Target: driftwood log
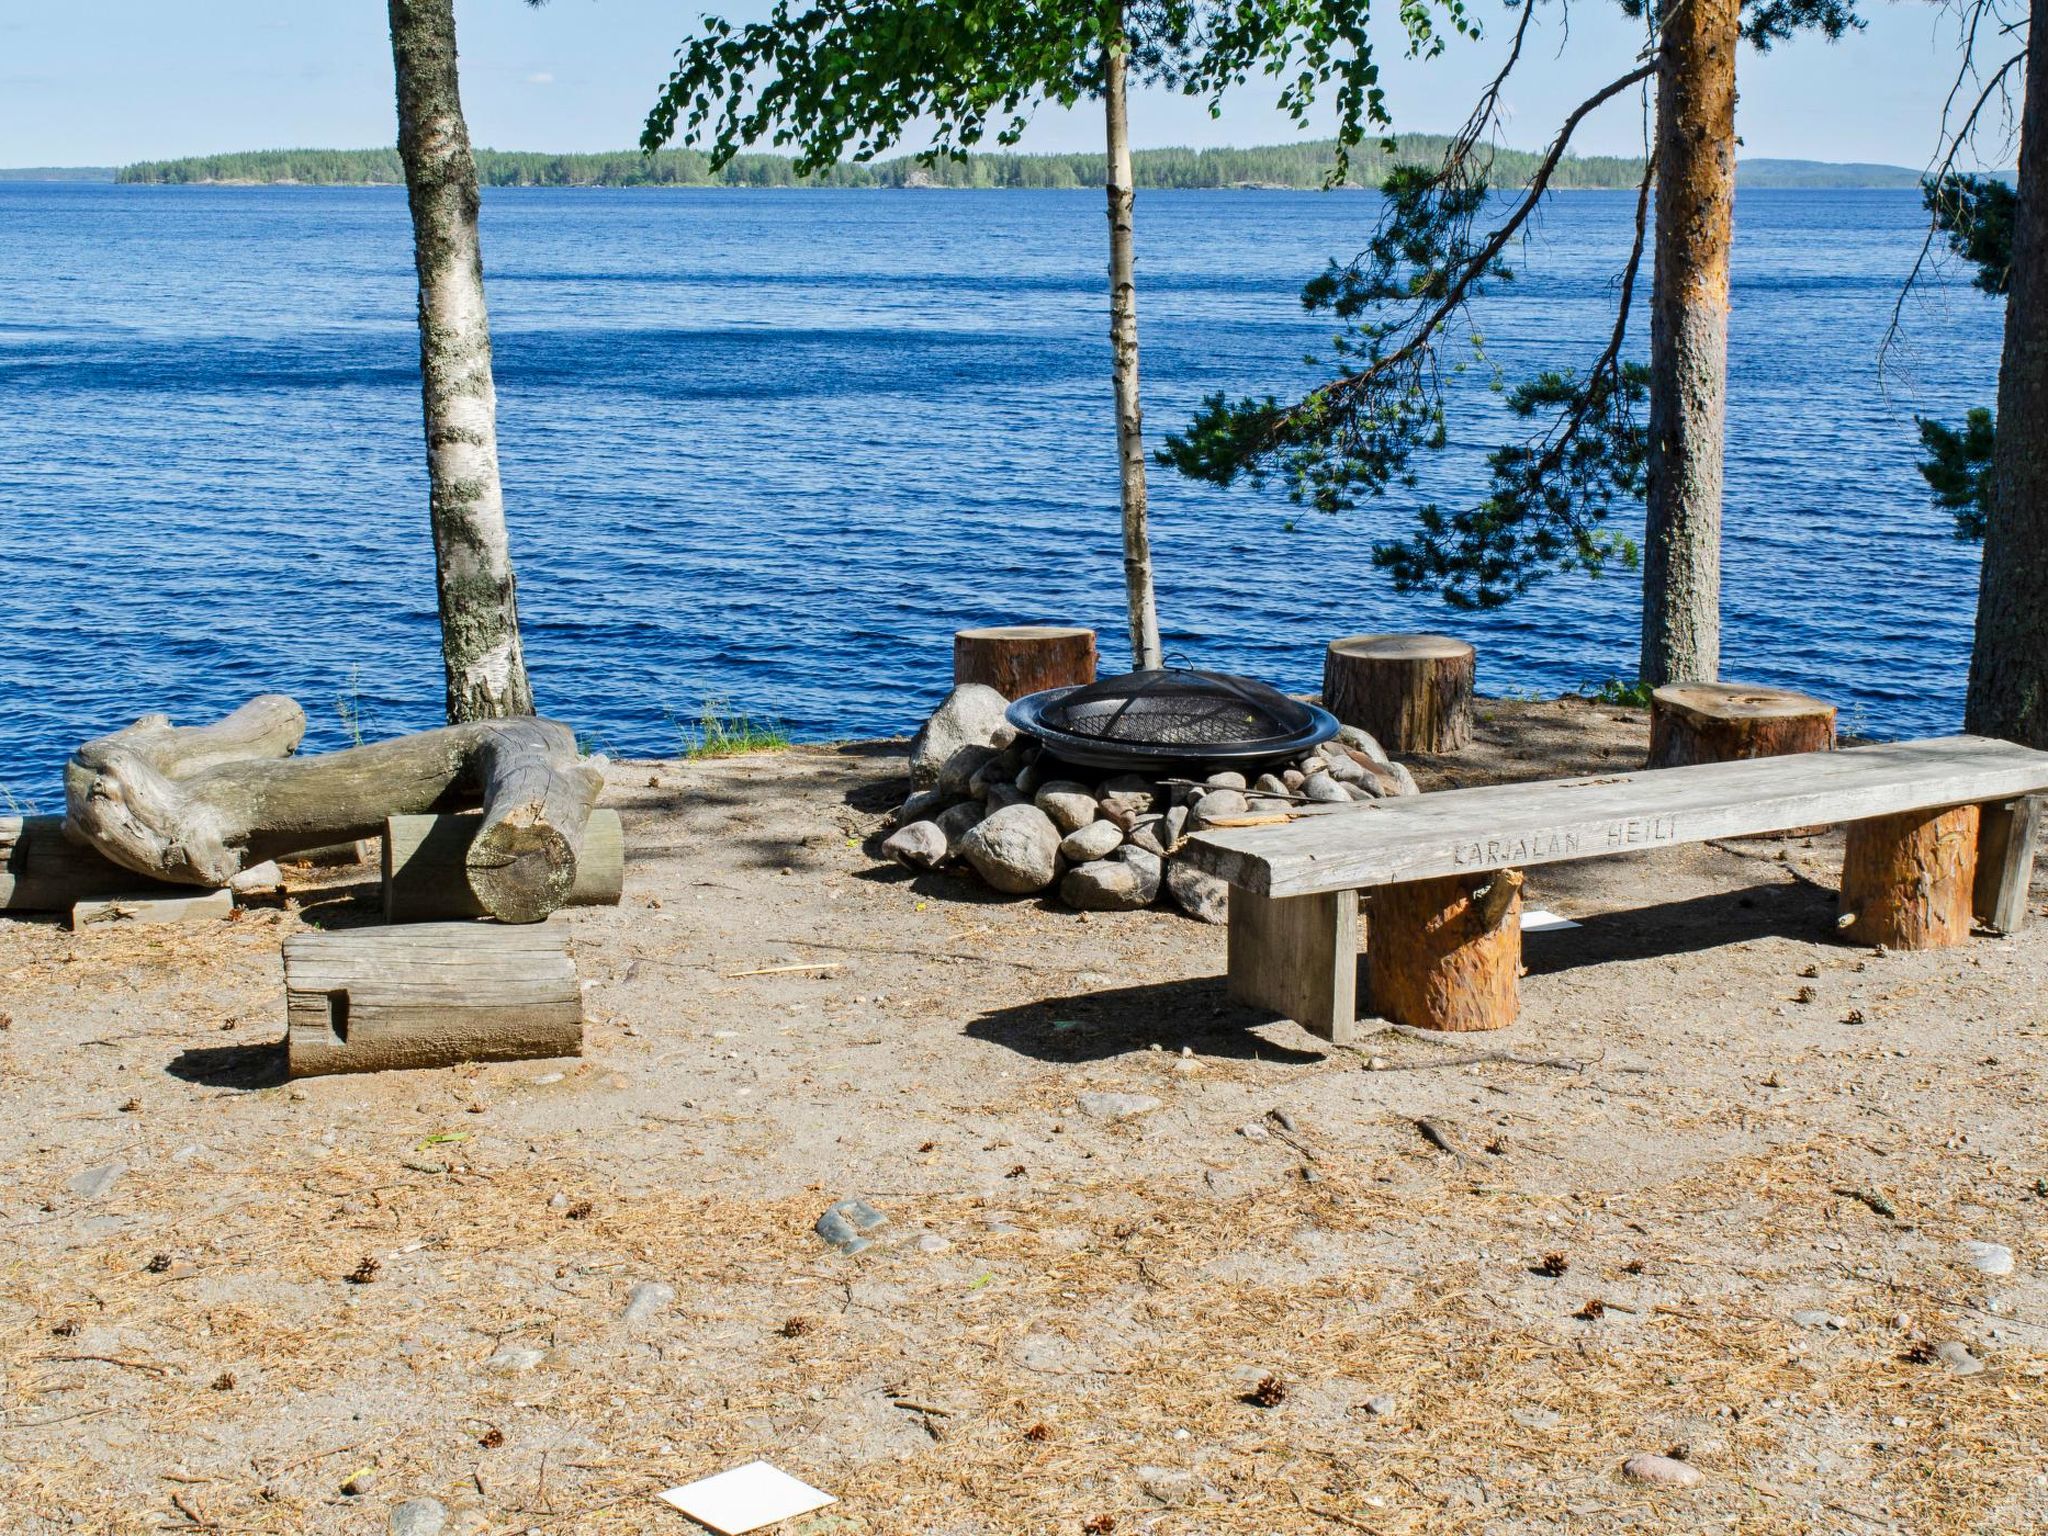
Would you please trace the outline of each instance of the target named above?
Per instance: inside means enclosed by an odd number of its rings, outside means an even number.
[[[581,1055],[583,1039],[583,1008],[578,978],[557,925],[505,927],[459,924],[423,925],[293,935],[284,945],[288,1069],[291,1076],[445,1066],[461,1062]]]
[[[1660,768],[1735,761],[1833,749],[1835,742],[1837,709],[1824,701],[1789,690],[1725,683],[1667,684],[1652,691],[1649,767]]]
[[[110,861],[92,848],[65,836],[64,818],[57,815],[0,818],[0,912],[66,912],[79,903],[118,897],[152,897],[188,895],[188,890],[139,875]]]
[[[1450,754],[1469,744],[1472,732],[1472,701],[1476,660],[1473,646],[1444,635],[1395,633],[1348,637],[1330,642],[1324,663],[1323,703],[1341,722],[1366,730],[1390,753]]]
[[[180,729],[157,715],[79,748],[66,768],[67,833],[135,873],[182,885],[223,886],[249,864],[382,833],[389,816],[483,807],[482,822],[465,858],[473,890],[484,910],[506,922],[536,921],[564,901],[575,884],[575,861],[592,805],[602,784],[601,764],[579,761],[569,727],[531,717],[469,722],[315,757],[286,759],[278,755],[294,744],[304,716],[290,700],[273,697],[256,701],[214,726]]]
[[[1477,875],[1454,876],[1385,886],[1373,892],[1367,911],[1367,973],[1370,1005],[1373,1011],[1401,1025],[1441,1031],[1484,1031],[1512,1025],[1519,1009],[1521,872],[1505,869]]]
[[[409,815],[389,818],[383,840],[382,889],[385,920],[391,924],[488,916],[474,889],[467,860],[483,819],[475,813],[448,815]],[[617,811],[598,809],[590,813],[575,862],[574,883],[562,906],[618,905],[623,887],[623,831]]]
[[[1096,680],[1097,660],[1096,634],[1091,628],[1059,626],[1002,626],[957,630],[954,639],[954,685],[983,684],[1012,700],[1049,688],[1092,683]]]
[[[1973,804],[1933,811],[1920,811],[1858,820],[1848,826],[1840,888],[1841,933],[1854,942],[1904,950],[1939,948],[1962,943],[1971,934],[1976,897],[1980,808]]]

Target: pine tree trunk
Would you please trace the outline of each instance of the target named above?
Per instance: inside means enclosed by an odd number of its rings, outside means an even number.
[[[479,198],[474,160],[460,103],[452,0],[388,0],[397,89],[398,145],[407,180],[418,277],[424,418],[449,721],[532,714],[534,705],[523,661],[497,456],[494,388],[478,226]]]
[[[2011,271],[2000,374],[1990,516],[1988,521],[1966,711],[1969,731],[2048,748],[2048,434],[2042,427],[2048,420],[2048,0],[2033,0],[2021,137]]]
[[[1125,573],[1133,667],[1142,670],[1162,665],[1147,522],[1148,502],[1143,443],[1133,245],[1134,181],[1128,133],[1123,7],[1119,0],[1110,0],[1112,42],[1105,44],[1105,103],[1107,126],[1107,210],[1110,229],[1111,333],[1119,448]]]
[[[1646,683],[1715,681],[1718,673],[1720,564],[1730,247],[1735,180],[1735,63],[1739,32],[1739,0],[1669,0],[1664,9],[1657,92],[1655,277],[1652,304],[1649,484],[1644,546],[1644,600],[1640,673]]]

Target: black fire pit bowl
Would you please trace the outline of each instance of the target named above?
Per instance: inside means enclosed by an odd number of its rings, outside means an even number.
[[[1141,771],[1178,763],[1254,763],[1297,755],[1337,735],[1340,723],[1326,710],[1294,699],[1264,683],[1243,676],[1187,669],[1149,669],[1116,676],[1083,686],[1054,688],[1029,695],[1009,705],[1006,717],[1015,728],[1039,740],[1054,756],[1075,766]]]

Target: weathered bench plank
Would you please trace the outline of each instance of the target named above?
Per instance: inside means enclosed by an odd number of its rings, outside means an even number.
[[[1203,831],[1177,855],[1255,895],[1284,898],[1537,864],[1881,816],[1952,804],[2013,802],[2048,790],[2048,754],[1982,736],[1959,736],[1785,757],[1440,792],[1307,812],[1288,825]]]

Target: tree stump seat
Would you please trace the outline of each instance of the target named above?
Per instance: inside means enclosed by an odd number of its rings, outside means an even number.
[[[1082,627],[1039,625],[1011,625],[958,630],[954,637],[954,683],[987,685],[1011,701],[1048,688],[1085,685],[1097,680],[1097,648],[1095,631]]]
[[[1960,736],[1589,778],[1479,787],[1352,806],[1301,806],[1284,823],[1205,830],[1185,843],[1176,856],[1230,883],[1228,984],[1234,998],[1284,1015],[1337,1044],[1351,1043],[1356,1033],[1361,892],[1365,893],[1366,1001],[1394,1022],[1440,1030],[1495,1029],[1513,1022],[1519,1005],[1521,871],[1527,867],[1838,822],[1850,824],[1842,883],[1841,936],[1853,941],[1922,949],[1960,943],[1976,925],[2013,932],[2025,921],[2035,841],[2048,788],[2048,753],[1986,738]]]
[[[1649,767],[1664,768],[1833,749],[1836,735],[1836,706],[1792,690],[1731,683],[1683,683],[1660,686],[1652,692]]]
[[[1322,702],[1341,722],[1368,731],[1390,754],[1452,754],[1470,744],[1476,659],[1472,645],[1440,634],[1387,633],[1346,637],[1330,642],[1325,658]]]

